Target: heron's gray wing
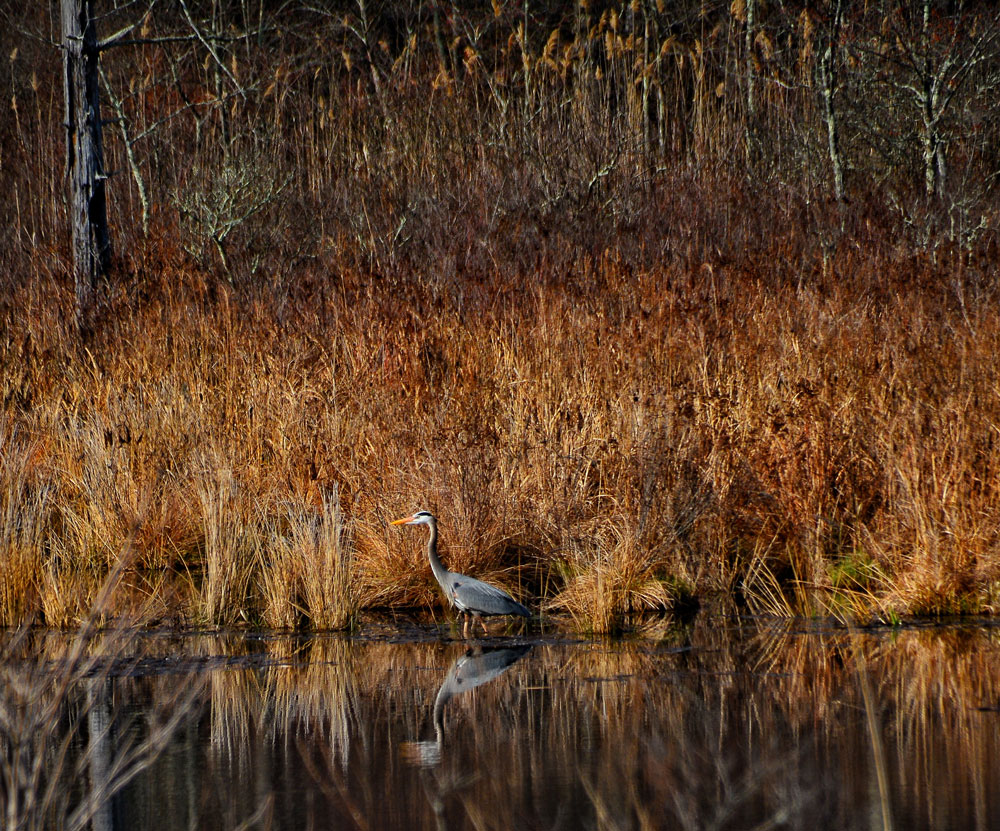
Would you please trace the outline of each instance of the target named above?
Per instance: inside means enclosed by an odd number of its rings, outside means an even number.
[[[521,604],[516,601],[505,591],[482,581],[462,575],[451,573],[449,577],[449,593],[453,598],[455,603],[460,609],[487,615],[500,615],[515,614],[530,617],[529,611]]]

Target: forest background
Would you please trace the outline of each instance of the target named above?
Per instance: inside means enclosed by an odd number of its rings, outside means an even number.
[[[923,614],[996,613],[1000,605],[1000,317],[997,313],[1000,137],[1000,23],[990,2],[826,2],[446,3],[95,2],[110,258],[81,309],[70,234],[59,4],[26,4],[0,13],[7,76],[0,156],[8,188],[0,240],[0,624],[76,625],[93,609],[145,623],[345,627],[364,609],[439,606],[419,536],[387,528],[386,521],[424,507],[438,514],[448,567],[500,583],[538,610],[568,614],[582,630],[617,631],[643,611],[670,612],[714,597],[761,614],[834,614],[878,621]]]

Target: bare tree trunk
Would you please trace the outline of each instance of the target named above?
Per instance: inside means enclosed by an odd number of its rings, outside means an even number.
[[[934,66],[931,54],[931,39],[930,35],[931,5],[930,0],[924,0],[922,27],[920,40],[922,71],[922,89],[923,151],[925,167],[925,192],[928,198],[943,194],[945,181],[945,168],[944,147],[939,126],[939,120],[944,108],[939,100],[943,91],[941,87],[951,60],[945,59],[939,68]]]
[[[938,192],[940,185],[936,163],[939,154],[934,118],[928,112],[931,108],[927,105],[923,114],[923,132],[922,141],[925,175],[925,193],[928,198],[932,197]]]
[[[650,27],[649,12],[644,4],[643,9],[644,28],[643,33],[643,64],[641,106],[643,157],[643,164],[647,171],[652,171],[655,166],[651,157],[651,125],[649,97],[650,93],[649,51],[650,37]],[[648,187],[649,181],[647,177],[644,187]]]
[[[835,198],[839,203],[844,198],[843,167],[839,143],[839,132],[837,115],[834,98],[838,81],[836,51],[839,47],[840,31],[842,19],[842,1],[837,0],[828,35],[828,39],[821,58],[820,67],[821,90],[824,104],[824,119],[826,123],[828,143],[828,151],[831,163]]]
[[[757,13],[756,0],[747,0],[745,7],[746,20],[745,33],[746,98],[747,112],[751,119],[756,115],[756,96],[755,69],[753,61],[753,54]]]
[[[922,142],[925,167],[925,192],[929,198],[937,192],[938,184],[934,162],[937,152],[937,137],[935,111],[935,89],[933,68],[930,56],[929,37],[929,29],[931,5],[930,0],[923,0],[923,19],[920,40],[921,55],[920,60],[923,67],[922,79],[922,112],[924,133]]]
[[[753,136],[756,130],[757,98],[755,68],[753,57],[757,12],[756,0],[747,0],[745,7],[746,22],[745,31],[745,64],[746,86],[746,124],[745,131],[747,152],[752,162],[753,159]]]
[[[94,21],[92,0],[61,0],[61,15],[63,47],[67,174],[69,179],[69,207],[78,329],[83,333],[89,329],[98,280],[110,267],[111,250],[107,218],[101,120],[99,102],[99,52]]]

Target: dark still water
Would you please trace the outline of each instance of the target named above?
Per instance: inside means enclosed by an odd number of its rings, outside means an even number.
[[[1,730],[6,827],[86,827],[102,829],[635,829],[864,828],[943,829],[1000,828],[1000,627],[923,625],[856,633],[828,624],[701,617],[693,625],[662,629],[641,639],[598,641],[532,634],[474,642],[454,641],[451,629],[368,627],[360,637],[149,634],[92,642],[74,663],[66,637],[39,633],[5,650]],[[53,795],[42,808],[32,793]],[[44,758],[37,781],[29,773]]]

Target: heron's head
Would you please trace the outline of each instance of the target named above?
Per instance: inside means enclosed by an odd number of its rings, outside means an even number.
[[[434,522],[434,517],[429,511],[419,511],[410,516],[395,520],[390,523],[394,525],[409,524],[429,524]]]

